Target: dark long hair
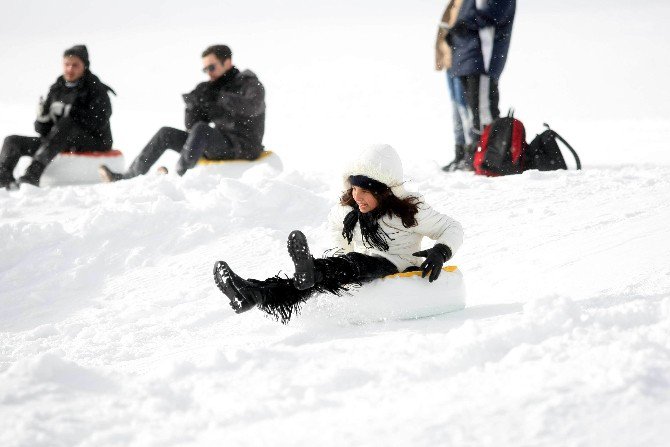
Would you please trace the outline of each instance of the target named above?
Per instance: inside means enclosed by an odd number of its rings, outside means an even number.
[[[418,212],[418,204],[421,203],[418,197],[410,196],[401,199],[394,195],[390,188],[388,188],[380,193],[370,191],[378,202],[378,207],[371,212],[378,218],[386,214],[390,218],[394,215],[398,216],[401,220],[404,227],[409,228],[417,225],[416,216]],[[350,206],[355,209],[359,209],[353,197],[353,188],[350,188],[344,192],[340,199],[340,204],[344,206]]]

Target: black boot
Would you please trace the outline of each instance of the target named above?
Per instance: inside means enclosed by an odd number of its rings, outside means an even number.
[[[313,287],[305,290],[299,290],[295,288],[293,279],[276,276],[262,281],[251,279],[246,280],[235,274],[225,262],[220,261],[215,264],[214,271],[215,282],[220,290],[229,298],[231,306],[236,313],[242,313],[256,306],[261,310],[278,320],[283,324],[288,323],[294,314],[298,314],[304,302],[317,293],[330,293],[338,296],[348,291],[350,286],[359,283],[353,266],[344,258],[336,257],[315,260],[315,275],[316,281]]]
[[[455,159],[441,169],[446,172],[451,172],[455,171],[458,163],[464,158],[465,154],[465,150],[464,145],[456,144],[455,147]]]
[[[214,273],[215,281],[220,290],[230,299],[230,304],[236,313],[242,313],[256,306],[261,310],[285,324],[290,320],[293,314],[298,313],[302,304],[319,289],[314,288],[303,291],[294,288],[292,279],[276,276],[262,281],[251,279],[246,280],[235,274],[225,262],[220,261],[215,264]]]
[[[4,168],[0,168],[0,188],[4,188],[9,189],[14,185],[16,181],[11,172]]]
[[[214,279],[219,289],[229,298],[231,306],[236,313],[242,313],[256,306],[264,312],[272,316],[284,324],[288,323],[293,315],[299,312],[304,302],[317,293],[327,293],[339,296],[347,292],[353,287],[360,286],[361,282],[373,278],[363,278],[356,263],[349,257],[352,253],[345,256],[340,256],[321,258],[313,260],[314,283],[312,287],[304,290],[297,289],[293,279],[276,276],[262,281],[251,279],[246,280],[235,274],[225,262],[220,261],[215,264],[214,271]],[[396,273],[397,269],[389,263],[392,270],[388,273]],[[374,274],[374,278],[385,276]]]
[[[123,174],[117,173],[111,170],[105,165],[99,165],[98,172],[102,181],[108,183],[124,179]]]
[[[23,176],[19,176],[17,183],[20,185],[25,184],[29,184],[34,186],[39,187],[40,178],[46,167],[40,162],[34,159],[26,170]]]
[[[472,143],[465,146],[464,149],[464,155],[462,159],[455,165],[453,170],[458,171],[474,171],[474,165],[473,167],[474,159],[474,155],[478,147],[478,143]]]
[[[222,261],[215,262],[215,264],[213,273],[215,282],[220,291],[229,298],[231,306],[236,313],[242,313],[248,311],[257,305],[256,301],[239,293],[237,289],[233,286],[232,279],[234,277],[238,279],[238,283],[244,281],[235,274],[226,263]]]
[[[290,233],[288,239],[287,246],[289,254],[295,266],[294,281],[295,288],[299,290],[305,290],[314,286],[315,282],[315,278],[314,259],[310,253],[307,241],[305,236],[300,230],[295,230]]]

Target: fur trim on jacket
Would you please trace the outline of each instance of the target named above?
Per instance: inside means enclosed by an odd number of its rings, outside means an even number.
[[[435,70],[439,71],[451,68],[452,62],[452,51],[446,40],[449,28],[453,27],[456,21],[462,0],[450,0],[443,14],[441,22],[439,26],[436,40],[435,65]]]
[[[417,225],[409,228],[404,227],[400,218],[394,215],[391,219],[385,215],[379,219],[379,227],[391,238],[388,242],[389,248],[386,252],[365,244],[359,222],[354,228],[352,241],[349,245],[342,233],[344,226],[343,222],[344,218],[353,208],[348,206],[337,205],[331,209],[328,219],[328,226],[332,240],[336,247],[348,252],[352,251],[372,256],[381,256],[392,262],[401,272],[411,266],[419,266],[425,259],[412,256],[412,253],[419,251],[424,236],[449,247],[453,256],[462,244],[463,240],[463,232],[461,224],[455,220],[434,210],[420,198],[419,211],[416,217]]]

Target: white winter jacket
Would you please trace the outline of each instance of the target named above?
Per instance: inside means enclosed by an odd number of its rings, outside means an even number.
[[[418,266],[425,260],[411,255],[421,249],[421,242],[424,236],[449,247],[453,256],[459,248],[463,241],[463,232],[461,224],[453,219],[434,210],[421,199],[422,203],[418,204],[419,210],[416,216],[417,226],[405,229],[400,218],[394,215],[391,219],[386,214],[379,219],[380,227],[390,238],[388,251],[382,251],[364,243],[359,222],[354,229],[352,241],[350,245],[342,234],[344,217],[353,209],[348,206],[337,205],[331,209],[328,219],[329,229],[335,246],[347,252],[352,251],[372,256],[381,256],[392,262],[401,272],[411,266]]]

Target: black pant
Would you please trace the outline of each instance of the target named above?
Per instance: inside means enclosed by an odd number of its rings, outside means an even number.
[[[262,302],[257,302],[259,309],[278,319],[283,323],[287,323],[293,314],[298,312],[304,302],[317,293],[329,293],[337,295],[344,293],[354,285],[366,283],[398,272],[397,267],[390,261],[382,257],[352,252],[339,256],[335,256],[315,259],[315,284],[311,289],[299,290],[294,286],[293,279],[277,276],[261,281],[250,279],[263,293]]]
[[[499,105],[499,96],[498,85],[496,81],[488,76],[477,75],[459,76],[463,88],[469,113],[472,115],[472,127],[471,132],[472,140],[476,145],[479,141],[484,125],[488,124],[488,120],[494,120],[500,116]],[[483,99],[482,94],[486,95]],[[486,110],[482,110],[485,106]]]
[[[326,263],[337,263],[336,271],[341,272],[351,272],[349,278],[351,281],[344,280],[340,285],[345,285],[351,283],[365,283],[393,274],[398,273],[397,267],[387,259],[380,256],[372,256],[354,252],[350,252],[341,256],[331,257],[320,259],[315,259],[315,268],[327,270]]]
[[[197,122],[189,132],[169,127],[162,127],[152,138],[133,162],[123,177],[130,178],[147,173],[151,167],[168,148],[180,152],[180,158],[177,165],[177,172],[181,175],[189,169],[193,168],[201,157],[213,160],[221,160],[243,158],[243,149],[235,147],[230,138],[218,130],[211,127],[206,122]]]
[[[44,138],[12,135],[5,138],[0,155],[0,170],[11,174],[22,156],[32,156],[34,160],[46,166],[62,151],[105,151],[112,148],[103,144],[96,138],[73,122],[68,116],[59,120]]]

